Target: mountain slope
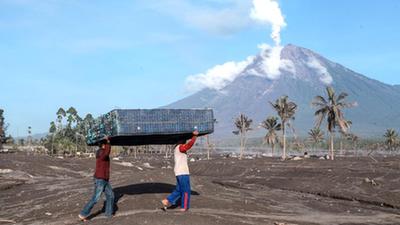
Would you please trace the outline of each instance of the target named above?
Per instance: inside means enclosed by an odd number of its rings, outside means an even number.
[[[349,94],[348,101],[356,101],[359,106],[345,111],[345,117],[353,122],[352,131],[361,136],[381,136],[385,129],[391,127],[396,128],[400,126],[400,88],[374,80],[350,70],[339,64],[333,62],[307,49],[292,45],[286,45],[281,52],[281,59],[290,62],[292,69],[281,70],[281,74],[278,78],[272,79],[266,74],[262,74],[260,67],[263,59],[261,55],[257,56],[253,62],[232,82],[220,90],[204,89],[183,99],[166,106],[170,108],[202,108],[209,107],[214,109],[217,121],[215,134],[220,137],[226,137],[231,136],[234,129],[233,122],[234,118],[238,116],[241,111],[253,119],[255,128],[266,116],[276,115],[269,103],[283,95],[288,95],[290,99],[296,102],[299,107],[294,124],[295,129],[297,134],[305,136],[308,130],[314,126],[314,109],[310,107],[312,99],[317,95],[325,95],[325,89],[327,85],[333,86],[337,92],[344,91]],[[255,129],[251,135],[260,136],[265,132],[260,129]]]

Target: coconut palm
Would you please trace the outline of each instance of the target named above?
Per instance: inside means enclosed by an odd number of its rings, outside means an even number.
[[[324,138],[324,132],[319,128],[313,128],[308,132],[309,136],[308,140],[312,143],[313,143],[313,148],[315,151],[315,146],[323,142]]]
[[[320,127],[322,123],[325,118],[327,119],[327,130],[330,134],[330,138],[329,145],[331,157],[332,161],[334,158],[334,137],[336,128],[339,128],[342,132],[346,133],[350,125],[348,121],[344,118],[343,109],[345,108],[349,108],[355,105],[355,103],[348,103],[344,101],[349,94],[343,92],[336,96],[333,87],[326,87],[327,95],[327,99],[321,96],[316,96],[312,102],[312,106],[313,106],[318,110],[314,113],[317,119],[316,123],[316,127]]]
[[[384,135],[385,139],[385,143],[386,145],[389,150],[394,150],[398,141],[398,133],[393,129],[387,129],[386,133]]]
[[[297,105],[294,102],[288,101],[288,96],[282,96],[273,103],[271,101],[270,103],[272,106],[276,111],[281,120],[281,127],[283,140],[282,142],[283,146],[282,159],[286,159],[286,127],[290,121],[295,119],[294,115],[297,109]]]
[[[278,118],[276,117],[269,117],[261,123],[261,127],[265,128],[268,131],[264,138],[264,143],[266,143],[271,146],[272,156],[274,156],[274,148],[275,146],[279,141],[278,137],[277,132],[281,130],[281,125],[282,124],[278,123]]]
[[[342,156],[343,152],[343,141],[346,140],[350,140],[349,137],[349,135],[351,135],[350,133],[342,131],[343,130],[339,130],[340,136],[340,145],[339,143],[340,149],[340,153]],[[352,121],[348,120],[347,123],[349,126],[349,130],[351,125],[352,125]]]
[[[238,158],[242,159],[244,153],[244,149],[246,144],[247,138],[247,132],[253,128],[250,127],[252,123],[252,119],[250,119],[245,115],[241,113],[237,119],[236,117],[235,124],[235,125],[238,130],[232,132],[235,133],[233,134],[240,135],[240,157]]]
[[[346,136],[346,140],[350,141],[352,144],[352,149],[355,150],[356,157],[358,155],[357,146],[358,140],[359,142],[359,138],[356,134],[352,133],[348,133]]]

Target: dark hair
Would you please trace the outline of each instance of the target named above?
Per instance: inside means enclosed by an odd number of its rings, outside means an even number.
[[[180,144],[185,144],[186,142],[186,140],[182,139],[178,139],[176,143],[179,145]]]

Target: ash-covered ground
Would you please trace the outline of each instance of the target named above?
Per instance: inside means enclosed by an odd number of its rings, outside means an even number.
[[[335,161],[315,159],[307,159],[296,161],[282,161],[277,158],[263,158],[244,159],[216,157],[210,160],[196,160],[190,163],[192,191],[191,210],[185,213],[179,212],[178,208],[163,212],[160,208],[160,200],[166,196],[174,189],[173,158],[165,159],[163,155],[141,155],[136,159],[132,157],[124,157],[112,160],[111,171],[111,181],[117,200],[117,211],[112,219],[105,218],[101,212],[104,202],[99,202],[92,211],[92,219],[87,222],[80,222],[77,217],[84,204],[89,200],[93,191],[93,172],[95,164],[95,158],[60,158],[22,153],[0,154],[0,224],[136,224],[152,224],[156,225],[179,224],[220,224],[224,225],[245,224],[300,224],[304,225],[321,224],[400,224],[400,157],[376,158],[377,162],[368,157],[354,158],[339,158]]]

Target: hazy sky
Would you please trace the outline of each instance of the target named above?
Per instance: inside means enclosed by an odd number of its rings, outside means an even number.
[[[27,126],[32,126],[33,133],[46,132],[58,108],[74,106],[82,116],[90,112],[96,116],[116,108],[153,108],[166,105],[191,93],[185,85],[185,79],[190,75],[202,73],[215,65],[230,61],[239,61],[258,53],[257,45],[261,43],[273,43],[270,37],[271,27],[253,22],[249,19],[252,0],[120,0],[116,1],[66,0],[0,0],[0,107],[5,110],[6,122],[10,123],[9,132],[16,136],[27,135]],[[311,49],[332,60],[370,77],[391,84],[400,84],[400,25],[400,0],[338,0],[332,1],[310,0],[280,0],[279,3],[287,25],[281,32],[282,45],[290,43]]]

